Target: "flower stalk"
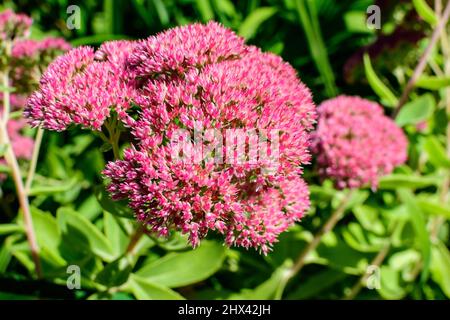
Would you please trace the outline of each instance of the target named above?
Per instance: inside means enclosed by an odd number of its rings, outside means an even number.
[[[42,278],[42,273],[41,264],[39,256],[39,248],[33,226],[33,223],[30,209],[29,202],[18,162],[13,150],[9,137],[7,127],[11,108],[10,107],[9,76],[9,69],[6,67],[3,72],[2,77],[2,86],[5,88],[3,94],[3,109],[2,118],[0,122],[0,144],[6,145],[7,147],[4,157],[11,170],[12,177],[15,185],[20,207],[23,213],[26,236],[30,246],[31,254],[35,267],[36,274],[38,278]],[[11,47],[11,42],[6,42],[6,54],[10,57]]]
[[[310,253],[316,249],[320,243],[324,235],[328,234],[334,228],[337,223],[342,217],[349,202],[353,194],[353,189],[346,193],[346,194],[337,208],[332,214],[312,240],[308,245],[301,253],[296,260],[294,264],[290,270],[287,274],[287,278],[289,279],[293,277],[302,270],[305,264],[306,260]]]

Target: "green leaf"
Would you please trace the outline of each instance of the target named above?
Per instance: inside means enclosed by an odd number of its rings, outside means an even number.
[[[162,25],[164,26],[168,25],[170,21],[170,17],[166,7],[163,1],[161,0],[152,0],[157,14]]]
[[[47,195],[52,194],[66,192],[73,190],[75,186],[80,183],[79,182],[78,177],[74,177],[68,181],[52,181],[54,182],[47,184],[49,185],[39,184],[35,185],[31,187],[28,194],[31,196],[43,195]]]
[[[450,77],[445,77],[429,76],[423,75],[416,81],[415,85],[416,87],[431,90],[438,90],[450,86]]]
[[[288,299],[294,299],[296,300],[312,298],[318,296],[318,294],[326,289],[331,287],[338,282],[343,280],[343,279],[348,276],[344,273],[333,269],[329,269],[324,271],[311,275],[302,283],[287,296]]]
[[[435,109],[436,105],[435,99],[429,92],[419,97],[408,103],[406,103],[400,111],[395,120],[399,126],[403,126],[409,124],[416,124],[422,121],[429,119],[432,115]]]
[[[317,256],[315,259],[317,263],[329,266],[342,271],[348,274],[360,274],[364,265],[364,261],[367,259],[367,255],[354,249],[339,237],[332,231],[323,236],[322,241],[316,250]]]
[[[430,215],[439,215],[444,217],[448,220],[450,220],[450,206],[442,204],[437,201],[435,201],[428,199],[422,198],[416,199],[418,204],[424,212]]]
[[[432,251],[432,262],[430,268],[432,280],[437,283],[448,298],[450,298],[450,253],[446,247],[443,243],[439,241],[438,243],[433,246]]]
[[[111,150],[112,150],[112,146],[111,143],[107,142],[106,142],[101,145],[99,150],[103,153],[107,152]]]
[[[105,190],[103,186],[99,186],[94,189],[95,195],[101,207],[106,211],[116,216],[130,219],[134,219],[134,215],[132,210],[127,206],[125,202],[121,201],[113,201],[110,196]]]
[[[347,244],[354,249],[361,252],[377,252],[383,247],[384,243],[384,239],[376,237],[365,231],[360,225],[361,224],[351,222],[342,232],[342,236]]]
[[[381,189],[395,190],[399,188],[407,188],[414,189],[423,188],[431,186],[437,185],[441,182],[437,177],[429,176],[421,176],[405,174],[392,174],[380,178],[378,188]]]
[[[218,11],[223,13],[230,17],[234,17],[237,15],[235,7],[232,1],[228,0],[212,0],[216,8],[217,6]]]
[[[426,220],[423,213],[421,209],[417,203],[415,198],[412,192],[406,189],[399,188],[397,192],[402,201],[406,206],[409,212],[410,218],[416,234],[417,241],[421,249],[423,262],[423,265],[421,277],[421,282],[424,283],[428,276],[431,257],[431,243],[429,235],[427,229],[426,224]]]
[[[109,288],[119,286],[125,283],[128,279],[133,267],[127,257],[123,257],[125,258],[120,258],[106,265],[97,275],[95,279],[96,282],[108,287]]]
[[[116,257],[120,256],[125,251],[129,241],[130,241],[128,236],[123,227],[119,225],[120,221],[117,219],[120,219],[105,211],[103,220],[104,224],[104,228],[105,234],[108,240],[111,245],[113,250]]]
[[[212,9],[210,2],[210,0],[195,0],[196,6],[199,11],[202,18],[202,21],[206,22],[214,19],[214,12]]]
[[[278,292],[283,290],[287,280],[287,273],[288,271],[286,262],[284,265],[276,269],[273,273],[269,279],[262,283],[254,289],[244,289],[238,294],[231,295],[229,298],[231,300],[264,300],[275,299]]]
[[[367,28],[367,13],[364,11],[347,11],[344,16],[344,20],[346,27],[349,32],[356,33],[373,33],[375,29],[371,28]]]
[[[310,52],[321,77],[321,79],[325,86],[325,93],[328,97],[332,97],[338,95],[338,89],[336,86],[334,73],[332,69],[328,55],[327,47],[325,45],[320,27],[320,23],[315,1],[296,0],[295,4],[299,18],[307,39]]]
[[[188,235],[184,234],[180,232],[172,232],[168,238],[158,238],[157,241],[157,245],[167,251],[181,251],[186,249],[190,249],[191,247],[188,242]]]
[[[17,232],[22,233],[24,232],[24,228],[22,226],[15,224],[0,224],[0,235],[6,235],[11,233],[15,233]]]
[[[36,231],[36,235],[39,245],[42,246],[53,249],[57,249],[58,245],[61,240],[61,235],[59,230],[58,225],[54,217],[50,213],[44,212],[34,207],[31,207],[31,210],[33,222],[33,226]]]
[[[152,282],[148,280],[135,275],[131,275],[129,280],[127,284],[129,289],[137,299],[142,300],[182,300],[184,299],[181,295],[174,291],[168,288]]]
[[[431,136],[424,138],[423,146],[428,155],[430,162],[435,166],[439,168],[445,168],[450,169],[450,160],[447,155],[445,149],[439,141],[435,136]]]
[[[70,208],[63,207],[58,209],[57,214],[57,220],[63,236],[63,242],[67,241],[73,247],[81,249],[88,252],[92,252],[106,261],[112,261],[114,258],[114,253],[106,237],[101,233],[99,229],[83,216]]]
[[[9,247],[10,246],[5,243],[0,247],[0,274],[4,274],[10,262],[12,257],[11,252]]]
[[[200,247],[190,251],[181,253],[170,253],[163,257],[145,266],[136,273],[140,277],[147,279],[152,282],[169,287],[180,287],[201,281],[208,278],[218,270],[222,265],[225,255],[226,250],[223,246],[215,242],[209,241],[203,241]]]
[[[392,92],[383,82],[377,75],[374,70],[371,63],[369,55],[366,53],[363,58],[365,71],[366,76],[370,86],[374,91],[382,100],[385,105],[389,107],[393,107],[398,104],[398,100],[396,96]]]
[[[33,220],[33,224],[38,244],[41,249],[41,255],[46,257],[46,258],[52,265],[59,266],[65,266],[65,260],[61,256],[59,251],[59,247],[61,240],[61,234],[57,224],[56,220],[50,213],[44,212],[34,207],[31,207],[31,211]]]
[[[97,200],[97,199],[94,194],[91,194],[88,198],[83,201],[77,208],[76,211],[84,216],[89,220],[92,221],[96,219],[103,211],[102,208]]]
[[[373,232],[377,234],[382,234],[385,232],[385,228],[380,217],[379,210],[373,207],[365,205],[361,205],[353,208],[353,213],[357,219],[366,230]]]
[[[238,34],[247,39],[250,39],[254,37],[260,25],[271,17],[277,12],[277,9],[273,7],[259,7],[248,15],[239,27]]]
[[[430,8],[425,0],[412,0],[414,6],[416,10],[420,17],[428,23],[433,26],[436,25],[438,20],[432,8]]]
[[[401,283],[401,274],[399,270],[396,270],[389,266],[382,265],[380,269],[380,287],[378,291],[383,298],[392,300],[397,299],[402,299],[406,294],[406,292],[403,283]]]

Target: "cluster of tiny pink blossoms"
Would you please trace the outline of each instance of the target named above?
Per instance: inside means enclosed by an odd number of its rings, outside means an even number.
[[[59,55],[71,49],[71,45],[61,38],[55,38],[51,37],[40,40],[26,39],[21,39],[13,42],[11,53],[11,58],[9,64],[12,84],[16,89],[17,94],[27,95],[37,87],[40,76],[48,65],[50,63]]]
[[[108,189],[114,199],[128,199],[139,220],[144,221],[155,232],[166,236],[172,227],[189,235],[190,243],[196,247],[209,230],[224,234],[226,245],[253,247],[267,253],[277,236],[302,217],[309,206],[309,194],[306,184],[300,177],[302,164],[308,163],[309,132],[315,120],[315,109],[309,90],[298,80],[295,70],[276,56],[244,44],[243,40],[230,31],[215,23],[176,28],[139,43],[128,59],[128,68],[135,77],[138,93],[134,102],[141,107],[138,119],[129,118],[127,122],[137,143],[125,152],[124,159],[109,163],[104,173],[111,181]],[[279,165],[274,173],[265,174],[266,161],[225,163],[207,162],[201,163],[173,161],[173,151],[179,142],[173,137],[180,128],[192,134],[197,127],[218,130],[279,130]],[[209,146],[225,155],[227,142],[209,137]]]
[[[6,10],[0,13],[0,54],[1,58],[0,67],[0,71],[4,72],[8,71],[10,86],[15,89],[9,96],[10,111],[20,110],[26,105],[27,95],[32,91],[36,89],[37,83],[42,72],[46,67],[57,55],[62,53],[71,49],[71,47],[63,38],[45,38],[41,40],[35,40],[27,39],[32,22],[31,18],[24,14],[17,14],[10,10]],[[30,161],[34,146],[34,140],[30,137],[22,134],[27,125],[27,121],[22,118],[15,118],[9,119],[6,125],[6,130],[11,146],[16,158]],[[4,97],[4,93],[0,91],[0,119],[2,119]],[[0,156],[0,163],[5,164],[5,160]],[[2,175],[1,180],[5,179],[7,175]]]
[[[46,129],[60,131],[64,130],[72,124],[99,131],[113,109],[121,115],[126,110],[133,95],[133,89],[127,81],[128,75],[125,71],[125,59],[133,46],[133,42],[125,41],[115,41],[104,44],[96,51],[89,47],[79,47],[70,51],[66,54],[57,58],[48,68],[41,78],[39,89],[31,95],[24,111],[25,117],[29,118],[32,126],[41,126]]]
[[[15,42],[12,51],[12,57],[16,59],[38,58],[42,55],[49,54],[53,54],[53,52],[63,52],[71,50],[71,45],[61,38],[48,37],[41,40],[27,39],[23,39]]]
[[[15,14],[12,10],[8,9],[0,13],[0,41],[7,41],[26,37],[29,35],[30,29],[32,22],[31,18],[24,14]]]
[[[344,96],[339,97],[325,101],[318,108],[319,117],[317,130],[313,134],[313,150],[317,157],[320,172],[323,177],[328,177],[334,180],[338,188],[357,188],[369,184],[372,188],[376,188],[380,176],[391,173],[395,167],[405,162],[407,158],[407,139],[401,129],[389,118],[384,115],[382,107],[376,103],[358,97]]]
[[[309,206],[308,188],[300,176],[302,172],[301,166],[309,162],[309,133],[316,119],[315,107],[309,91],[298,78],[295,70],[279,57],[245,44],[243,39],[217,23],[211,22],[206,25],[196,24],[175,28],[138,42],[107,42],[97,51],[87,47],[74,49],[53,62],[41,79],[39,90],[29,98],[25,113],[34,127],[40,125],[47,129],[61,131],[73,124],[100,131],[112,110],[116,111],[124,125],[131,133],[131,147],[125,150],[123,159],[108,163],[104,173],[110,180],[108,189],[114,199],[127,199],[137,218],[155,232],[166,237],[172,229],[189,235],[190,242],[195,248],[210,230],[223,234],[227,245],[253,247],[267,253],[279,234],[301,218]],[[276,169],[267,173],[268,161],[226,163],[174,161],[173,157],[178,141],[174,137],[180,129],[192,134],[199,127],[203,129],[253,131],[276,130],[279,134],[276,139],[269,134],[266,140],[279,143]],[[221,146],[227,143],[208,138],[211,145],[225,154],[231,151]],[[269,146],[267,153],[270,157],[274,151]]]

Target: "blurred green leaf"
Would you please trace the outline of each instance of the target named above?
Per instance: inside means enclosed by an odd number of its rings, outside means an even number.
[[[450,206],[448,205],[442,204],[437,201],[434,201],[427,198],[418,198],[417,201],[422,210],[426,213],[432,215],[439,215],[444,217],[448,220],[450,220]]]
[[[120,226],[120,221],[117,219],[120,219],[105,211],[104,214],[104,228],[105,234],[113,250],[115,256],[117,257],[124,253],[127,247],[130,240],[123,227]]]
[[[380,287],[378,291],[383,298],[388,299],[402,299],[406,294],[405,289],[401,281],[401,276],[400,271],[393,269],[392,267],[383,265],[380,272]]]
[[[424,139],[423,144],[424,148],[428,155],[430,162],[434,165],[439,168],[445,168],[450,169],[450,160],[447,155],[445,149],[439,141],[435,136],[429,136]]]
[[[440,286],[442,290],[449,299],[450,297],[450,253],[446,247],[443,243],[439,241],[439,242],[434,245],[432,249],[432,262],[430,266],[431,276],[433,280]]]
[[[1,246],[0,247],[0,274],[6,273],[5,272],[10,262],[12,257],[9,246],[5,243]]]
[[[237,14],[236,9],[232,1],[228,0],[213,0],[214,5],[217,7],[218,11],[223,13],[230,17],[235,17]]]
[[[422,188],[439,184],[441,180],[437,177],[431,176],[423,176],[403,174],[392,174],[380,178],[378,189],[384,189],[395,190],[399,188],[406,188],[415,189]]]
[[[367,13],[364,11],[349,11],[345,13],[344,18],[345,23],[346,27],[349,32],[370,33],[374,32],[373,28],[368,28],[367,23]]]
[[[153,262],[145,266],[136,272],[138,276],[149,280],[153,283],[155,283],[169,287],[179,287],[198,282],[209,277],[221,268],[224,259],[226,250],[223,245],[210,241],[203,241],[199,247],[193,250],[181,253],[170,253],[160,259]]]
[[[438,90],[450,86],[450,77],[445,77],[429,76],[423,75],[416,81],[415,86],[419,88],[431,90]]]
[[[416,10],[420,17],[428,23],[433,26],[436,25],[438,20],[432,8],[430,8],[425,0],[412,0],[412,2]]]
[[[231,295],[228,299],[233,300],[266,300],[275,299],[278,292],[283,290],[287,280],[286,276],[288,271],[287,266],[283,265],[274,271],[269,279],[262,283],[254,289],[243,289],[240,293]]]
[[[30,189],[28,194],[31,196],[51,194],[53,195],[57,193],[67,192],[75,189],[74,188],[79,182],[77,177],[73,177],[73,178],[67,181],[48,181],[48,184],[41,184],[35,183]]]
[[[416,124],[422,121],[429,119],[435,110],[436,104],[434,97],[431,94],[427,93],[415,99],[410,102],[405,104],[398,114],[395,120],[399,126],[403,126],[409,124]]]
[[[8,224],[4,223],[6,224],[0,224],[0,235],[7,235],[11,233],[22,233],[24,232],[24,228],[22,226],[15,224]]]
[[[57,212],[57,221],[62,233],[65,237],[63,239],[69,242],[72,247],[77,247],[88,251],[89,253],[91,251],[106,261],[112,261],[114,258],[114,253],[108,240],[100,231],[99,229],[83,216],[72,209],[64,207],[60,207]]]
[[[97,186],[94,191],[97,199],[101,207],[106,211],[116,216],[130,219],[134,219],[134,215],[132,210],[122,201],[113,201],[110,196],[105,190],[103,186]]]
[[[377,75],[372,66],[369,55],[365,54],[363,59],[364,63],[365,73],[370,86],[373,90],[382,100],[385,105],[389,107],[393,107],[398,104],[398,100],[396,96],[392,92],[383,82]]]
[[[148,280],[132,274],[127,284],[131,292],[135,295],[137,299],[144,300],[182,300],[184,299],[181,295],[174,291],[168,288],[152,282]]]
[[[341,238],[336,235],[336,232],[332,231],[324,236],[321,243],[316,250],[318,257],[315,259],[317,263],[323,264],[342,271],[348,274],[360,274],[367,261],[368,258],[366,253],[362,253],[352,248]]]
[[[210,0],[195,0],[196,6],[199,11],[202,18],[202,21],[206,22],[214,19],[214,12],[211,6]]]
[[[152,0],[153,4],[155,8],[160,21],[163,26],[164,26],[168,25],[170,21],[170,17],[166,7],[163,1],[161,0]]]
[[[96,276],[95,281],[109,288],[112,287],[120,286],[125,283],[128,279],[133,267],[127,257],[123,257],[125,258],[120,258],[106,265]]]
[[[306,36],[311,54],[317,68],[322,78],[322,80],[325,86],[326,95],[329,97],[335,97],[338,93],[338,89],[336,86],[334,73],[331,67],[326,46],[325,46],[321,31],[319,18],[316,7],[316,2],[314,1],[296,0],[295,3],[298,15]]]
[[[420,246],[422,254],[423,264],[421,278],[422,284],[426,281],[429,271],[431,256],[431,243],[430,239],[426,225],[426,220],[423,213],[421,209],[417,203],[415,198],[411,191],[401,188],[396,191],[404,204],[405,203],[410,215],[411,221],[415,231],[419,246]]]
[[[330,269],[311,275],[303,282],[298,285],[287,297],[289,299],[295,299],[295,300],[312,298],[316,297],[319,293],[328,288],[332,287],[333,285],[347,277],[348,276],[344,273],[333,269]]]
[[[55,265],[62,266],[66,263],[59,253],[59,245],[61,241],[61,234],[56,220],[50,213],[44,212],[34,207],[31,207],[32,218],[38,244],[42,251],[40,255],[45,254],[48,260],[52,262]]]
[[[361,252],[377,252],[381,250],[385,243],[384,239],[375,236],[370,234],[366,231],[357,223],[351,223],[343,230],[342,235],[347,244],[354,249]]]
[[[385,228],[380,218],[379,211],[375,208],[370,206],[364,205],[360,205],[353,208],[353,213],[357,219],[366,230],[373,232],[377,234],[382,234],[385,232]]]
[[[277,9],[273,7],[259,7],[248,15],[239,27],[238,34],[247,39],[253,38],[256,34],[261,24],[263,23],[271,17],[277,12]]]

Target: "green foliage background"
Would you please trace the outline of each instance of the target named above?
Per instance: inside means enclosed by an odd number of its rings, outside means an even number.
[[[1,185],[0,228],[0,299],[240,299],[340,299],[346,296],[380,253],[385,255],[376,274],[380,276],[381,286],[372,290],[363,287],[356,299],[450,299],[449,200],[450,160],[446,151],[448,123],[447,104],[450,99],[449,89],[448,56],[437,46],[430,57],[428,65],[396,120],[409,136],[409,162],[381,180],[378,190],[362,189],[354,193],[345,210],[345,215],[334,230],[325,236],[319,246],[308,258],[306,267],[288,283],[286,273],[298,255],[336,208],[347,191],[335,191],[330,181],[319,181],[312,166],[306,168],[305,176],[310,185],[312,208],[303,221],[284,234],[267,257],[252,251],[224,247],[212,234],[196,251],[187,246],[185,238],[176,232],[168,239],[142,237],[130,252],[129,244],[136,227],[125,204],[110,201],[104,190],[100,172],[112,155],[101,150],[102,142],[87,132],[75,129],[60,135],[46,131],[31,196],[32,212],[43,264],[44,279],[34,279],[34,267],[24,233],[22,221],[10,179]],[[32,37],[39,38],[49,34],[67,37],[74,46],[87,44],[95,46],[106,40],[128,38],[143,38],[173,26],[199,21],[217,20],[244,36],[248,42],[280,55],[297,69],[302,80],[312,89],[316,104],[340,93],[359,95],[382,103],[390,115],[430,38],[435,22],[432,15],[424,15],[425,1],[393,1],[382,6],[382,30],[370,30],[366,24],[366,11],[372,0],[254,0],[242,1],[220,0],[90,0],[75,2],[67,0],[7,0],[4,5],[31,14],[35,21]],[[81,30],[67,30],[67,6],[77,4],[81,9]],[[82,277],[80,290],[69,290],[66,285],[69,265],[79,265]],[[418,38],[414,42],[405,36],[395,37],[395,31],[404,27]],[[426,21],[409,20],[417,11]],[[361,50],[365,45],[371,55],[363,58]]]

